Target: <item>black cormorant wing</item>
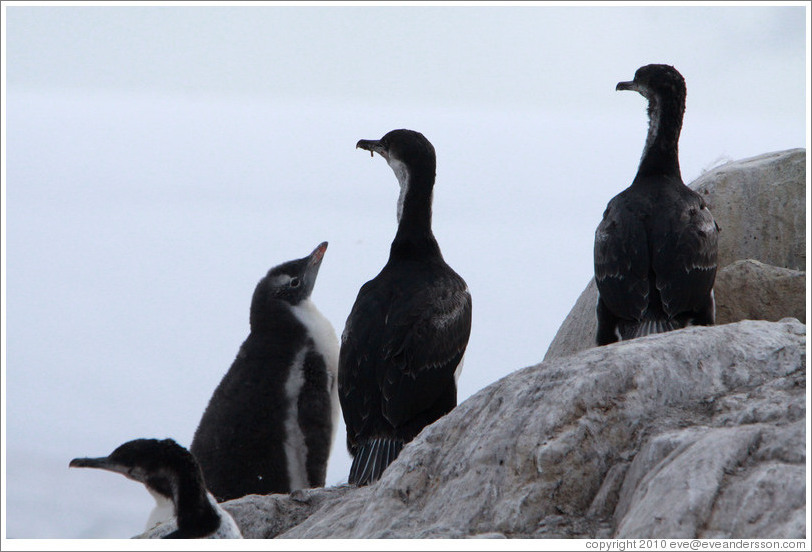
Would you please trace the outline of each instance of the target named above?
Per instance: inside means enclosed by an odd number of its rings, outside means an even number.
[[[447,394],[466,348],[471,326],[471,297],[464,284],[450,289],[438,282],[429,288],[410,285],[410,279],[400,279],[397,284],[384,273],[361,287],[342,336],[339,363],[339,388],[347,430],[347,439],[350,450],[354,450],[360,435],[371,436],[383,429],[379,424],[385,424],[390,430],[408,422],[422,411],[430,409],[441,395]]]
[[[694,311],[706,303],[713,286],[717,269],[718,227],[701,197],[695,194],[685,202],[681,202],[679,211],[661,237],[662,246],[653,254],[652,264],[665,313],[671,317],[680,313]]]
[[[624,194],[620,194],[610,201],[596,230],[594,248],[594,262],[596,283],[602,300],[616,316],[631,320],[640,320],[648,307],[650,262],[648,248],[648,238],[643,220],[639,217],[634,205],[621,199]]]
[[[430,410],[441,396],[447,396],[449,388],[454,382],[454,373],[462,361],[470,334],[472,311],[471,295],[460,277],[445,277],[435,281],[434,285],[416,290],[408,302],[394,302],[384,325],[384,338],[382,344],[382,372],[379,371],[383,414],[393,426],[398,427],[407,423],[423,411]],[[456,405],[456,396],[454,392],[454,404],[447,405],[448,411]]]

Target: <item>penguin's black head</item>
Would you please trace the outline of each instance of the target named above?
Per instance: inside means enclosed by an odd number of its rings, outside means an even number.
[[[292,305],[296,305],[310,297],[312,293],[328,242],[322,242],[311,254],[303,258],[286,262],[271,269],[263,279],[257,284],[252,305],[252,313],[255,308],[260,309],[269,301],[276,300],[281,300]]]
[[[177,486],[175,481],[180,477],[202,478],[199,466],[189,451],[171,439],[137,439],[125,443],[116,448],[109,456],[94,458],[76,458],[70,461],[69,467],[85,467],[103,469],[122,474],[131,479],[142,483],[159,493],[174,500],[173,491]]]
[[[373,154],[378,153],[384,158],[393,170],[401,183],[403,182],[402,172],[409,174],[417,172],[434,174],[436,169],[436,155],[433,145],[420,133],[412,130],[401,129],[391,131],[378,140],[368,140],[362,139],[357,142],[356,147],[369,151]]]
[[[651,64],[639,68],[636,72],[633,81],[619,82],[615,90],[632,90],[638,92],[650,101],[659,98],[666,98],[684,102],[686,91],[685,81],[681,74],[672,66],[660,64]]]

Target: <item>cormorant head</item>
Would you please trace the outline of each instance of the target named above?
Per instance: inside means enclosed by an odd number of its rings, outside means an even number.
[[[329,242],[322,242],[307,257],[286,262],[271,269],[259,283],[256,288],[252,305],[252,309],[261,307],[257,302],[263,302],[267,300],[277,299],[282,300],[292,305],[297,305],[311,296],[324,254]]]
[[[397,206],[397,221],[401,221],[406,198],[411,189],[416,189],[431,198],[436,170],[436,156],[434,148],[424,135],[415,131],[404,129],[390,131],[379,140],[370,140],[362,139],[357,142],[356,147],[370,151],[372,156],[376,151],[385,159],[394,172],[400,186],[401,191]],[[417,186],[412,186],[413,176]]]
[[[102,469],[122,474],[128,478],[142,483],[170,499],[174,500],[174,491],[177,487],[176,481],[180,474],[186,472],[192,477],[202,478],[199,467],[190,452],[171,439],[137,439],[125,443],[116,448],[109,456],[93,458],[84,457],[71,460],[68,467],[85,467]]]
[[[356,147],[381,155],[394,171],[399,181],[403,182],[402,171],[411,174],[417,171],[430,172],[433,177],[436,167],[436,156],[434,148],[424,135],[412,130],[401,129],[391,131],[378,140],[370,140],[362,139],[357,142]]]
[[[616,90],[633,90],[638,92],[650,101],[656,98],[673,98],[684,103],[686,88],[684,79],[680,73],[672,66],[660,64],[651,64],[638,68],[632,81],[620,82],[616,85]]]

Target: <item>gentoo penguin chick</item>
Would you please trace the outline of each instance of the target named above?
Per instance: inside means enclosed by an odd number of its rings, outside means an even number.
[[[84,467],[104,469],[122,474],[126,477],[143,484],[156,500],[158,510],[170,505],[172,512],[170,522],[153,528],[152,518],[146,529],[150,530],[150,538],[242,538],[240,531],[230,514],[220,507],[212,495],[207,490],[199,467],[191,453],[171,439],[137,439],[125,443],[114,450],[109,456],[96,458],[76,458],[70,461],[69,467]]]
[[[379,140],[360,140],[356,147],[380,154],[392,168],[401,187],[397,211],[398,226],[387,263],[376,277],[361,287],[343,332],[339,360],[339,395],[347,431],[347,445],[353,460],[349,478],[349,484],[365,485],[376,481],[405,445],[424,428],[454,408],[457,400],[456,384],[471,330],[472,303],[467,284],[444,260],[431,228],[432,200],[436,162],[434,146],[421,134],[410,130],[393,130]]]
[[[324,486],[326,476],[326,467],[338,419],[337,371],[338,341],[332,325],[317,309],[310,298],[327,245],[324,241],[309,256],[273,267],[256,286],[250,309],[250,331],[231,366],[215,390],[196,430],[191,449],[200,464],[210,492],[221,502],[251,494],[287,493],[299,489]]]
[[[716,318],[713,288],[717,266],[718,227],[702,197],[683,183],[678,160],[678,143],[685,108],[686,88],[682,75],[671,66],[654,64],[638,68],[632,81],[618,83],[616,89],[637,91],[648,100],[649,129],[640,164],[632,184],[609,202],[595,235],[594,254],[595,277],[598,291],[596,343],[600,345],[680,328],[690,324],[711,326]]]

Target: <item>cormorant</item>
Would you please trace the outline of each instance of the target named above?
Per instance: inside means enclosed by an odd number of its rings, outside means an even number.
[[[356,147],[380,154],[393,170],[400,185],[397,213],[398,229],[391,247],[388,261],[379,274],[361,287],[343,332],[339,360],[339,395],[347,428],[347,445],[353,460],[348,482],[361,486],[377,481],[386,468],[421,430],[454,408],[457,400],[456,384],[471,330],[472,302],[467,284],[444,260],[431,228],[433,186],[435,182],[436,155],[432,144],[420,133],[409,130],[393,130],[379,140],[360,140]]]
[[[598,291],[596,343],[600,345],[693,325],[713,325],[715,318],[713,287],[717,266],[718,227],[702,197],[683,183],[679,167],[678,144],[685,107],[686,87],[682,75],[672,66],[655,64],[638,68],[632,81],[618,83],[616,90],[636,90],[648,100],[649,130],[638,171],[631,185],[609,202],[595,235],[594,254],[595,277]]]

